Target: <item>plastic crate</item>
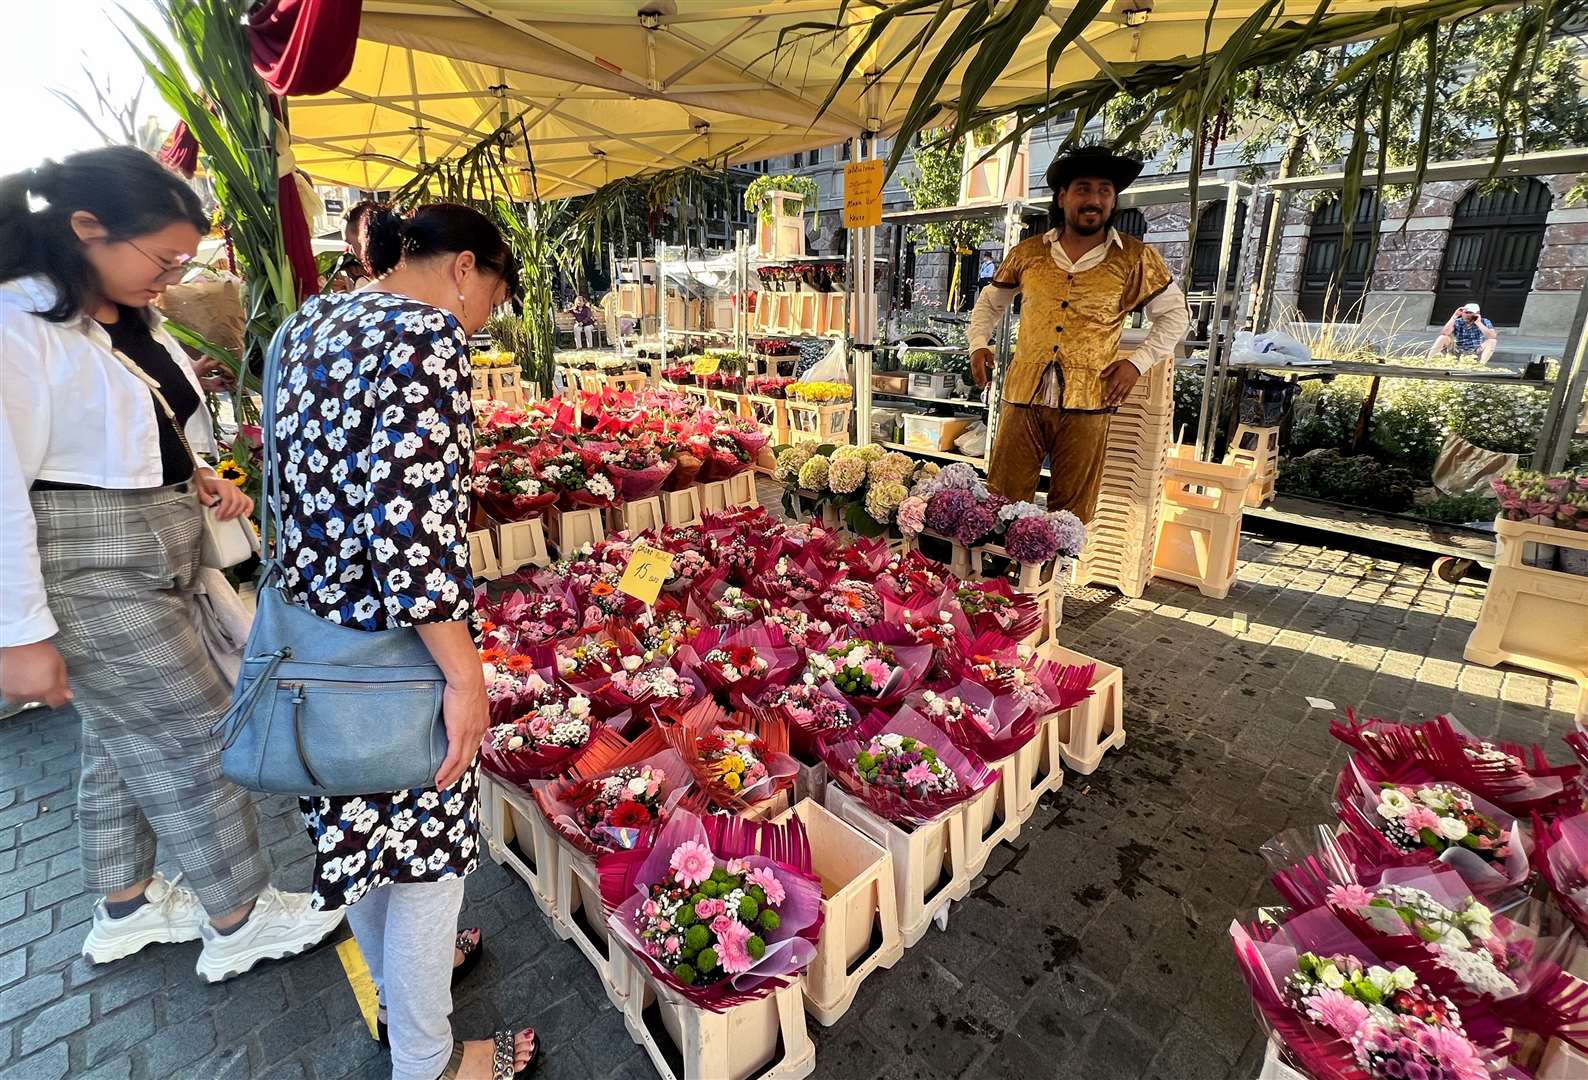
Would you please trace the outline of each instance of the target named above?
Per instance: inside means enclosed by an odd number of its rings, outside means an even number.
[[[904,413],[902,417],[903,425],[903,444],[912,449],[946,451],[954,449],[954,441],[970,427],[973,421],[965,417],[942,417],[910,413]]]

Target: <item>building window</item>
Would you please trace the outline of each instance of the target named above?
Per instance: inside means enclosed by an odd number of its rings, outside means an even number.
[[[1213,293],[1220,259],[1226,208],[1226,200],[1217,200],[1206,207],[1199,218],[1193,252],[1191,283],[1191,291],[1201,293]],[[1246,203],[1238,201],[1233,240],[1226,275],[1226,287],[1235,285],[1246,213]]]
[[[1338,198],[1332,198],[1314,210],[1311,219],[1305,256],[1303,261],[1297,307],[1308,321],[1360,322],[1366,293],[1372,288],[1369,260],[1374,248],[1372,230],[1383,215],[1375,190],[1367,189],[1362,192],[1356,207],[1351,246],[1346,253],[1343,280],[1340,275],[1340,263],[1344,234],[1342,207]]]
[[[1147,223],[1143,212],[1136,208],[1128,208],[1118,211],[1115,217],[1113,226],[1121,235],[1129,235],[1139,239],[1144,238],[1147,230]]]
[[[796,169],[802,168],[804,164],[804,152],[795,152],[792,157],[792,167]]]
[[[1471,302],[1481,304],[1483,315],[1496,325],[1513,326],[1519,325],[1537,266],[1551,200],[1547,187],[1535,179],[1528,178],[1481,195],[1475,187],[1456,204],[1434,300],[1432,320],[1438,322],[1459,306]]]
[[[841,161],[847,161],[851,160],[852,150],[852,143],[847,140],[840,144]]]

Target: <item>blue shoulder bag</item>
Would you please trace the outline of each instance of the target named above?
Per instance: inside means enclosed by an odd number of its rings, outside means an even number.
[[[259,521],[265,545],[257,592],[257,608],[231,704],[215,730],[223,735],[222,772],[231,781],[253,790],[306,797],[375,794],[432,786],[449,747],[441,710],[445,677],[413,627],[366,631],[334,624],[291,602],[282,589],[284,549],[275,429],[277,396],[287,329],[284,323],[267,350],[262,396],[263,468]]]

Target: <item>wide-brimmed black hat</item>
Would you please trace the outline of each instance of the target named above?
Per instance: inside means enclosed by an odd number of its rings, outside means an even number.
[[[1144,167],[1144,163],[1132,157],[1117,154],[1101,145],[1075,147],[1053,161],[1047,172],[1048,187],[1055,192],[1077,178],[1088,177],[1107,179],[1112,183],[1116,192],[1122,191],[1137,179]]]

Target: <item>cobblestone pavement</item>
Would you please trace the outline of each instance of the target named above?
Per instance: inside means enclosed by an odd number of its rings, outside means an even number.
[[[1448,710],[1480,734],[1546,741],[1559,757],[1577,692],[1558,680],[1463,665],[1460,652],[1481,603],[1481,585],[1449,586],[1418,567],[1248,536],[1238,586],[1221,602],[1163,583],[1135,602],[1107,592],[1075,591],[1068,599],[1064,643],[1125,668],[1127,744],[1089,777],[1072,775],[1040,808],[1015,846],[997,850],[970,895],[891,970],[872,975],[852,1011],[829,1030],[813,1024],[820,1077],[1049,1077],[1251,1080],[1263,1047],[1226,943],[1231,917],[1263,901],[1258,845],[1281,828],[1323,820],[1343,750],[1327,735],[1328,712],[1310,709],[1309,696],[1387,716],[1427,717]],[[379,1077],[389,1062],[360,1024],[356,1001],[333,946],[210,988],[193,975],[197,945],[162,947],[95,969],[77,956],[95,898],[81,892],[74,822],[78,738],[73,715],[36,712],[0,721],[0,1079],[110,1078]],[[473,1038],[513,1020],[535,1023],[549,1053],[542,1077],[653,1076],[576,948],[554,940],[523,884],[489,863],[469,879],[463,920],[485,930],[488,954],[457,999],[456,1028]],[[311,854],[293,804],[265,799],[261,827],[282,886],[304,887]]]

